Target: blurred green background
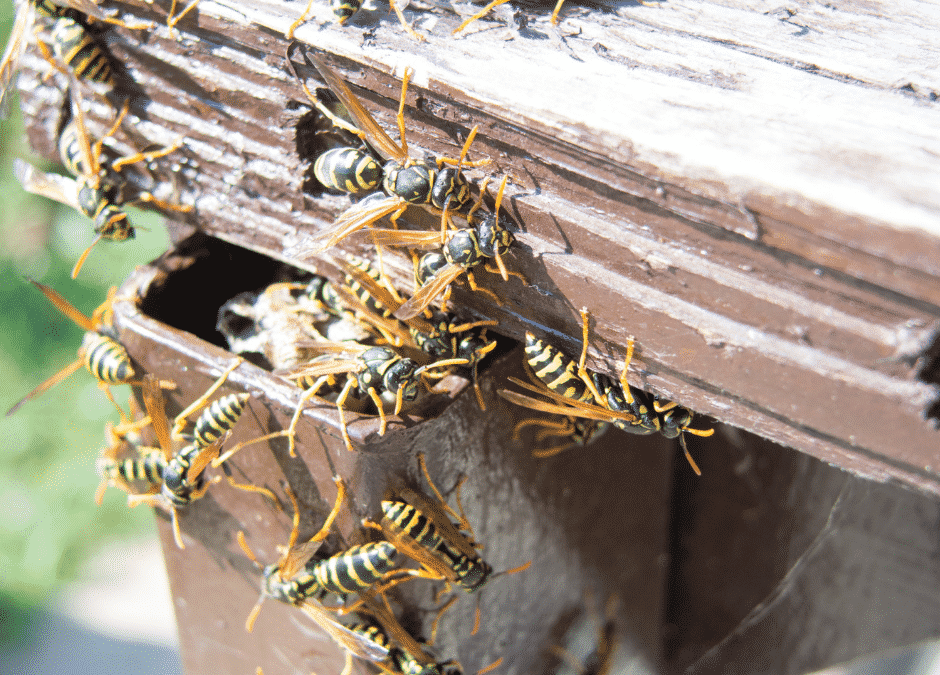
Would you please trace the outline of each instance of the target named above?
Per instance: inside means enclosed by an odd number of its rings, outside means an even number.
[[[0,418],[0,437],[5,445],[0,455],[0,568],[0,650],[8,641],[23,637],[33,612],[53,601],[58,587],[74,579],[85,559],[103,544],[154,530],[150,508],[128,509],[122,492],[110,489],[99,509],[92,499],[98,482],[94,464],[100,448],[105,445],[104,426],[107,419],[117,421],[118,414],[84,368],[63,383],[25,405],[13,416]],[[24,138],[17,102],[12,101],[10,118],[0,123],[0,373],[4,384],[0,407],[2,413],[43,380],[74,360],[83,332],[62,315],[24,277],[31,277],[53,287],[89,316],[111,286],[120,284],[136,266],[157,256],[169,246],[159,216],[128,208],[131,223],[139,227],[136,239],[118,243],[103,242],[95,248],[77,280],[70,279],[71,267],[94,236],[90,220],[68,208],[26,193],[11,173],[12,158],[23,157],[46,169],[50,166],[32,157]],[[5,2],[0,10],[0,38],[5,43],[12,24],[12,6]],[[113,389],[118,402],[127,401],[127,387]]]

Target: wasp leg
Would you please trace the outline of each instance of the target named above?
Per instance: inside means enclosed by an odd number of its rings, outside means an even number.
[[[587,307],[583,307],[580,311],[582,322],[582,349],[578,364],[578,375],[588,388],[595,400],[597,404],[603,407],[607,407],[605,398],[601,396],[594,383],[593,379],[588,372],[586,368],[586,361],[589,339],[589,313]],[[625,364],[623,378],[625,380],[626,367],[626,363],[629,363],[629,359]],[[629,354],[632,354],[632,341]],[[626,390],[624,395],[629,396]],[[632,403],[632,396],[630,400]]]
[[[312,11],[315,0],[310,0],[307,5],[304,11],[299,18],[292,23],[285,34],[287,39],[292,40],[294,39],[294,33],[299,26],[305,22]]]

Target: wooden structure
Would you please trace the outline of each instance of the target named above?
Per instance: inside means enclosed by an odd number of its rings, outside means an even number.
[[[530,329],[575,354],[580,333],[576,309],[588,305],[596,319],[590,367],[616,374],[630,336],[639,346],[629,380],[730,425],[692,448],[706,475],[694,481],[663,446],[616,434],[599,447],[536,464],[504,436],[513,412],[493,398],[482,425],[466,395],[433,420],[378,440],[357,426],[364,450],[353,460],[337,441],[331,408],[311,411],[301,471],[280,446],[235,461],[251,480],[276,488],[280,473],[305,492],[304,504],[323,508],[332,497],[324,454],[355,484],[355,513],[369,513],[390,475],[402,480],[416,444],[434,455],[443,428],[457,435],[433,462],[444,480],[470,474],[470,514],[498,569],[520,562],[542,543],[532,573],[500,580],[484,593],[489,629],[468,642],[466,616],[458,613],[443,631],[442,644],[457,650],[467,671],[507,655],[506,672],[554,672],[545,645],[562,641],[586,590],[626,600],[621,629],[623,668],[697,672],[799,672],[940,633],[935,527],[940,489],[940,435],[936,424],[940,311],[940,130],[938,54],[924,27],[936,24],[936,8],[923,2],[853,7],[672,2],[566,5],[559,30],[548,25],[546,8],[504,6],[460,40],[447,35],[462,19],[452,6],[415,7],[410,15],[427,40],[416,44],[380,9],[338,28],[323,7],[297,33],[296,68],[312,87],[320,83],[302,52],[316,49],[349,83],[382,125],[393,130],[401,75],[407,66],[416,71],[406,111],[409,144],[432,153],[455,155],[471,127],[481,126],[470,154],[493,159],[492,172],[513,176],[504,204],[518,237],[507,263],[529,283],[480,275],[505,303],[499,307],[480,294],[455,291],[456,302],[500,323],[498,333],[518,340]],[[201,372],[181,391],[181,404],[225,361],[191,336],[214,341],[212,303],[191,307],[194,288],[218,301],[262,284],[274,260],[330,274],[335,253],[301,260],[296,252],[350,203],[319,188],[309,169],[321,125],[287,65],[285,30],[303,8],[283,3],[202,2],[172,36],[162,27],[150,32],[107,31],[107,47],[123,68],[117,96],[132,95],[132,120],[115,143],[139,147],[185,137],[186,147],[161,169],[196,212],[171,228],[178,243],[197,230],[229,244],[194,239],[167,269],[193,269],[187,289],[152,301],[147,283],[142,311],[192,336],[151,324],[129,305],[118,312],[132,357],[161,375],[181,378],[180,365]],[[303,651],[285,652],[284,624],[305,632],[286,607],[278,624],[249,644],[238,628],[255,575],[232,543],[241,527],[269,560],[285,537],[285,521],[221,490],[215,507],[196,506],[183,523],[196,542],[181,553],[168,549],[188,673],[209,671],[223,658],[271,669],[324,670]],[[46,64],[30,53],[23,61],[24,108],[34,149],[51,158],[63,93],[39,81]],[[299,392],[268,376],[239,371],[233,382],[253,393],[259,431],[283,420]],[[160,20],[169,7],[134,1],[114,5],[133,16]],[[513,365],[505,358],[488,370],[489,395]],[[93,130],[106,129],[112,105],[93,105]],[[400,283],[409,277],[409,262],[393,256],[387,263]],[[252,262],[228,269],[205,262],[218,258]],[[750,436],[792,447],[853,475]],[[350,239],[342,247],[362,252],[369,242]],[[209,612],[207,596],[226,600]],[[533,527],[547,520],[553,536]],[[352,516],[340,528],[351,537]]]

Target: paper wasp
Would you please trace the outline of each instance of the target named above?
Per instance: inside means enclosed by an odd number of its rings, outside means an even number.
[[[218,378],[208,390],[173,419],[172,429],[166,414],[166,402],[157,380],[148,374],[142,380],[142,396],[149,419],[163,456],[162,485],[146,494],[128,496],[128,504],[133,507],[143,503],[168,509],[171,513],[174,538],[179,548],[184,549],[178,518],[178,510],[201,498],[212,484],[202,475],[213,459],[217,457],[229,431],[233,428],[249,397],[246,393],[223,396],[221,406],[207,406],[209,399],[224,383],[232,371],[242,363],[240,357]],[[177,451],[175,441],[188,438],[181,432],[187,425],[189,416],[205,407],[193,427],[195,434],[188,443]],[[274,501],[274,496],[269,490],[254,486],[237,484],[229,477],[229,482],[233,487],[266,495]],[[256,442],[267,437],[248,442]]]
[[[528,365],[535,376],[533,385],[511,377],[510,381],[531,392],[542,395],[551,401],[540,400],[508,390],[498,390],[499,395],[514,403],[539,411],[563,415],[570,418],[582,418],[609,423],[626,432],[643,435],[660,433],[669,438],[678,438],[686,458],[695,473],[701,474],[686,445],[684,433],[710,437],[715,431],[690,428],[695,413],[671,401],[663,401],[653,395],[629,385],[626,376],[633,355],[634,341],[630,340],[618,384],[597,373],[591,373],[585,368],[589,329],[589,315],[585,307],[582,311],[582,351],[579,362],[575,362],[555,347],[537,338],[530,332],[526,333],[526,357]]]
[[[344,442],[350,451],[354,449],[346,427],[344,406],[349,396],[368,395],[375,405],[381,422],[379,434],[384,435],[387,423],[381,393],[388,393],[395,397],[394,415],[400,414],[404,401],[413,401],[417,397],[422,373],[435,368],[466,363],[463,359],[444,360],[421,366],[410,358],[400,356],[388,347],[371,347],[354,343],[340,343],[322,342],[317,348],[336,354],[282,375],[297,382],[306,389],[298,405],[287,434],[290,439],[290,453],[294,457],[294,438],[296,429],[304,404],[327,387],[339,387],[338,374],[346,378],[336,400]]]
[[[376,199],[367,199],[353,206],[340,216],[328,230],[316,238],[309,250],[297,251],[301,255],[320,252],[331,247],[353,232],[389,215],[393,225],[411,204],[436,212],[441,211],[442,230],[446,227],[448,211],[458,211],[470,202],[470,187],[460,170],[460,166],[481,166],[489,161],[465,162],[466,155],[477,132],[477,127],[471,129],[458,160],[442,157],[435,162],[416,159],[410,156],[405,133],[404,108],[411,71],[407,70],[403,78],[399,110],[397,116],[401,144],[396,144],[362,105],[343,80],[316,55],[304,53],[315,66],[328,86],[344,106],[356,124],[351,124],[327,108],[312,94],[298,74],[288,56],[288,60],[310,101],[338,127],[356,135],[376,151],[377,155],[387,160],[383,168],[382,186],[387,196]],[[334,187],[342,185],[344,181],[336,180]],[[441,169],[444,164],[455,165]]]
[[[145,415],[136,421],[130,421],[115,425],[110,422],[106,423],[105,432],[110,444],[102,450],[100,458],[96,462],[97,471],[102,480],[95,494],[95,503],[101,505],[107,487],[115,486],[129,494],[135,493],[130,483],[145,483],[150,487],[159,486],[162,481],[166,462],[161,449],[144,446],[138,431],[151,422]],[[122,458],[128,449],[132,450],[136,456]],[[134,416],[135,400],[132,396],[130,400]]]
[[[8,96],[14,85],[20,59],[25,50],[37,17],[53,25],[49,39],[54,57],[67,64],[77,77],[113,87],[114,83],[112,66],[109,57],[89,31],[89,22],[96,21],[114,24],[130,29],[144,29],[153,24],[129,24],[104,14],[94,0],[14,0],[16,12],[12,30],[0,66],[0,117],[5,118],[9,100]]]
[[[240,531],[236,537],[240,546],[248,558],[262,569],[261,594],[246,621],[246,631],[251,632],[265,597],[272,597],[297,607],[306,614],[336,642],[354,656],[373,662],[382,662],[388,657],[389,651],[384,645],[379,644],[339,623],[333,614],[320,603],[317,596],[323,594],[315,576],[307,562],[327,536],[339,511],[345,495],[345,485],[338,476],[333,478],[337,486],[337,497],[330,513],[320,530],[308,541],[298,545],[297,541],[299,529],[299,505],[293,492],[287,484],[285,489],[294,509],[291,532],[288,545],[280,559],[274,564],[263,566],[248,545],[244,533]],[[355,559],[346,558],[337,565],[349,564],[356,565],[363,569],[368,567]],[[394,548],[388,550],[388,562],[390,563]]]
[[[394,313],[397,318],[407,320],[421,313],[462,274],[466,273],[469,286],[473,290],[487,293],[499,302],[493,292],[477,287],[472,269],[491,258],[496,262],[498,272],[506,282],[511,274],[521,277],[518,273],[506,271],[502,256],[514,240],[513,235],[499,224],[499,210],[508,177],[504,177],[497,194],[494,211],[483,216],[474,226],[452,230],[447,230],[442,233],[389,230],[375,230],[372,236],[377,246],[393,245],[423,248],[440,246],[442,237],[444,242],[442,251],[425,254],[416,265],[416,293]],[[471,219],[481,202],[468,214]]]
[[[612,671],[614,656],[617,647],[616,634],[616,615],[619,604],[616,597],[611,595],[606,604],[603,622],[598,615],[595,619],[597,624],[597,647],[580,660],[566,649],[559,646],[552,646],[551,652],[568,665],[576,675],[610,675]],[[572,640],[572,644],[581,643],[582,639]]]
[[[375,335],[371,326],[365,326],[351,315],[340,302],[333,287],[325,277],[316,275],[308,282],[278,282],[271,284],[260,292],[245,292],[227,301],[220,310],[216,329],[225,336],[231,351],[238,354],[253,353],[263,355],[267,367],[277,370],[294,369],[308,362],[321,353],[308,345],[313,341],[366,341]]]
[[[134,237],[135,232],[121,206],[133,202],[150,203],[160,208],[188,213],[193,207],[173,204],[160,200],[147,191],[136,191],[129,200],[124,193],[129,183],[119,174],[123,167],[140,162],[148,162],[168,154],[182,146],[182,140],[171,146],[147,152],[138,153],[118,158],[105,167],[100,161],[105,139],[115,134],[129,109],[129,100],[124,103],[109,131],[95,143],[91,142],[87,131],[78,84],[73,74],[60,68],[73,84],[70,89],[72,121],[62,129],[59,140],[60,156],[64,165],[75,176],[74,180],[55,174],[43,174],[29,164],[18,160],[14,164],[14,172],[26,190],[71,206],[93,220],[96,237],[79,258],[72,272],[72,278],[76,277],[92,249],[100,240],[123,241]]]
[[[453,316],[439,311],[425,311],[426,316],[414,316],[403,321],[411,341],[417,348],[435,358],[461,359],[466,361],[462,366],[471,368],[475,390],[481,409],[486,410],[477,380],[477,369],[479,364],[497,345],[496,340],[486,340],[487,327],[495,325],[496,321],[482,321],[458,323]],[[395,333],[396,325],[394,315],[405,302],[379,271],[366,261],[347,254],[347,264],[345,268],[344,286],[358,301],[361,305],[383,320],[378,325],[387,333]],[[372,320],[365,315],[366,322]]]
[[[456,584],[468,592],[476,591],[492,578],[523,571],[531,565],[531,561],[512,569],[493,575],[491,566],[479,556],[477,550],[481,546],[474,541],[472,527],[464,514],[459,492],[465,478],[457,484],[457,501],[460,513],[455,512],[446,502],[429,475],[423,453],[418,453],[419,467],[437,499],[433,500],[415,490],[404,488],[398,490],[397,497],[382,500],[383,516],[379,524],[364,520],[363,525],[378,530],[403,553],[422,565],[420,570],[400,570],[410,576],[445,581],[448,585]],[[409,577],[403,576],[388,584],[394,585]]]
[[[24,404],[70,376],[83,365],[95,378],[109,399],[121,413],[123,419],[128,418],[111,394],[109,387],[121,384],[140,384],[126,350],[120,343],[113,324],[112,305],[116,288],[111,289],[106,300],[95,309],[91,317],[86,316],[53,289],[32,279],[28,279],[57,309],[79,327],[86,331],[78,351],[78,359],[56,373],[40,384],[5,413],[10,416]],[[163,382],[163,387],[174,388],[175,384]]]

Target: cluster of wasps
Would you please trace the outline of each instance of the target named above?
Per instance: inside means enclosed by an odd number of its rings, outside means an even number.
[[[51,287],[31,281],[58,310],[86,331],[77,360],[35,388],[7,414],[85,366],[120,412],[121,422],[107,425],[108,444],[97,463],[102,480],[95,498],[100,503],[108,486],[126,491],[129,505],[148,504],[169,511],[177,546],[184,548],[178,513],[206,494],[214,482],[206,471],[211,467],[227,468],[226,461],[247,445],[284,437],[294,457],[298,422],[311,399],[330,397],[338,412],[343,441],[353,451],[345,414],[352,407],[377,415],[384,435],[388,418],[454,373],[470,377],[480,409],[486,410],[476,371],[499,344],[489,333],[495,321],[468,319],[448,309],[450,286],[463,275],[472,290],[500,298],[475,282],[474,270],[486,269],[508,282],[511,275],[503,259],[515,239],[499,218],[508,177],[502,178],[491,210],[483,205],[488,182],[481,184],[477,200],[462,169],[487,164],[466,160],[477,129],[470,132],[457,158],[416,158],[407,145],[404,112],[409,73],[404,75],[397,121],[400,140],[397,144],[366,110],[344,81],[317,55],[303,53],[325,82],[332,98],[313,93],[294,70],[306,95],[346,142],[317,156],[313,173],[325,188],[360,198],[319,235],[292,252],[301,260],[321,253],[366,227],[378,253],[385,247],[407,247],[414,261],[415,291],[407,298],[384,275],[381,262],[348,256],[338,284],[318,275],[305,282],[281,282],[225,303],[218,326],[238,356],[205,393],[170,420],[165,392],[176,388],[175,382],[136,372],[113,322],[114,291],[88,318]],[[326,556],[318,553],[344,503],[346,486],[338,476],[335,505],[319,531],[308,542],[298,543],[300,507],[289,485],[283,487],[293,507],[293,526],[287,548],[277,562],[263,567],[240,531],[237,539],[246,556],[261,568],[262,595],[299,607],[347,651],[347,674],[355,656],[385,672],[408,675],[459,674],[458,662],[438,660],[432,649],[439,613],[427,643],[409,634],[397,620],[387,593],[401,583],[420,577],[473,593],[494,577],[524,570],[528,564],[496,574],[482,557],[467,516],[447,505],[419,454],[418,463],[433,496],[405,487],[386,497],[379,521],[363,521],[364,533],[379,531],[381,538]],[[4,102],[15,77],[17,61],[37,22],[37,45],[52,68],[69,84],[59,141],[62,164],[71,176],[42,173],[23,161],[15,169],[27,189],[69,204],[92,219],[96,237],[74,266],[76,277],[96,242],[134,237],[122,206],[134,200],[185,214],[191,207],[170,203],[131,186],[121,170],[133,164],[151,162],[178,150],[184,143],[116,157],[106,151],[105,141],[116,133],[129,110],[127,101],[116,110],[111,130],[92,141],[85,122],[85,81],[113,89],[113,69],[95,34],[95,22],[139,28],[107,16],[90,0],[70,0],[63,6],[47,0],[23,0],[0,71]],[[527,393],[500,388],[500,397],[541,415],[517,423],[514,433],[536,426],[537,456],[548,457],[575,445],[586,445],[610,426],[635,434],[659,434],[678,439],[693,470],[700,473],[685,444],[685,434],[708,436],[713,431],[692,428],[693,411],[631,386],[626,378],[634,347],[630,341],[619,381],[586,369],[590,314],[582,309],[583,347],[578,361],[531,333],[526,334],[525,359],[529,380],[509,379]],[[245,392],[212,398],[249,354],[259,355],[271,369],[303,390],[288,428],[224,448],[250,398]],[[139,388],[143,410],[124,411],[109,390],[122,384]],[[402,228],[410,209],[421,209],[439,219],[440,227],[426,232]],[[225,472],[231,485],[281,505],[267,488],[237,483]],[[609,621],[602,634],[601,673],[610,657],[613,630]],[[260,600],[245,624],[250,632],[261,606]],[[146,445],[141,434],[148,428],[157,445]],[[356,623],[340,621],[341,614],[358,614]],[[387,217],[393,228],[377,227]],[[170,19],[174,24],[192,5]]]

